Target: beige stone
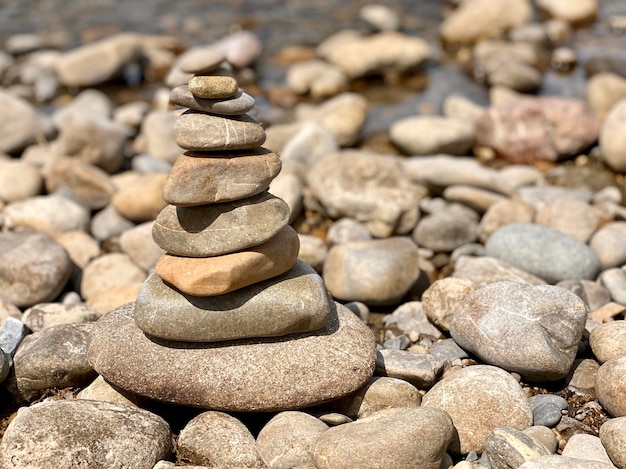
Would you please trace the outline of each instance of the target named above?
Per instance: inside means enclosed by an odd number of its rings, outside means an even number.
[[[189,81],[188,85],[189,89],[194,96],[207,99],[215,99],[228,98],[234,96],[239,88],[235,78],[227,76],[200,76],[195,76]]]
[[[368,327],[350,311],[338,304],[326,326],[316,332],[290,335],[289,339],[248,339],[203,345],[150,339],[133,322],[133,304],[128,304],[108,314],[97,322],[92,335],[89,353],[90,364],[110,383],[119,387],[160,401],[224,411],[272,411],[304,408],[344,396],[358,389],[372,376],[375,366],[375,339]]]
[[[208,296],[221,295],[255,283],[275,277],[289,270],[294,264],[297,258],[299,246],[299,240],[297,232],[291,226],[287,225],[267,242],[250,249],[220,256],[201,258],[194,258],[175,256],[168,254],[163,255],[156,264],[155,271],[160,277],[183,293],[196,296]]]
[[[167,205],[162,197],[162,193],[168,174],[156,173],[142,175],[130,184],[120,189],[112,198],[112,205],[123,217],[136,223],[144,222],[154,220],[162,209]]]
[[[281,160],[277,154],[261,148],[243,153],[239,152],[209,153],[196,153],[190,152],[180,156],[176,161],[171,170],[163,191],[163,199],[168,203],[178,206],[192,206],[213,203],[225,202],[249,197],[257,194],[267,189],[271,181],[277,176],[281,169]]]
[[[213,151],[248,149],[253,149],[262,145],[265,140],[265,132],[262,126],[252,118],[246,115],[227,118],[189,110],[179,117],[175,125],[175,135],[177,144],[181,147],[188,150]]]

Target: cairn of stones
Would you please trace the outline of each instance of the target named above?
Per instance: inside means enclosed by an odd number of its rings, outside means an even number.
[[[178,117],[174,132],[178,145],[186,151],[173,165],[162,196],[169,205],[158,215],[153,228],[153,240],[166,251],[142,286],[135,302],[114,310],[98,322],[89,350],[90,362],[103,378],[119,389],[164,402],[226,411],[275,411],[304,408],[344,396],[364,385],[375,369],[375,342],[371,332],[351,311],[332,300],[321,277],[307,264],[298,259],[299,237],[289,223],[290,210],[286,202],[268,192],[270,182],[281,172],[280,156],[262,147],[265,137],[264,128],[248,114],[254,107],[254,98],[242,91],[221,54],[207,50],[180,63],[183,71],[192,75],[187,85],[174,88],[170,102],[188,109]]]

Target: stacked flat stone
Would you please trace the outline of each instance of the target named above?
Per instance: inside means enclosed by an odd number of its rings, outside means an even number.
[[[321,277],[307,264],[298,260],[299,236],[289,224],[289,205],[268,192],[269,185],[282,169],[279,156],[261,146],[265,139],[264,128],[246,113],[254,107],[254,99],[239,89],[220,53],[205,54],[181,65],[182,70],[193,75],[188,84],[172,90],[171,102],[189,109],[178,118],[175,129],[176,143],[187,151],[176,160],[164,189],[163,198],[169,205],[160,212],[153,226],[153,240],[166,251],[141,288],[135,303],[117,309],[100,322],[89,351],[93,366],[104,378],[121,388],[159,400],[200,407],[236,411],[299,409],[342,396],[359,388],[374,373],[375,345],[371,332],[353,314],[332,300]],[[141,354],[135,361],[130,353],[112,355],[113,343]],[[127,330],[122,340],[119,330]]]

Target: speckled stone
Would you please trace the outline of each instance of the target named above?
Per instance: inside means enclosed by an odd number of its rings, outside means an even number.
[[[195,76],[189,81],[188,86],[191,93],[198,98],[211,99],[216,99],[229,98],[235,95],[238,89],[238,85],[235,78],[228,76],[210,76],[198,75],[200,76]]]
[[[323,328],[314,333],[304,333],[276,339],[246,339],[202,346],[180,342],[150,340],[133,322],[134,305],[130,303],[111,312],[96,323],[89,351],[89,358],[96,371],[113,385],[160,401],[224,411],[274,411],[303,408],[341,397],[360,388],[372,376],[375,365],[375,341],[372,332],[353,313],[337,303],[337,311]]]

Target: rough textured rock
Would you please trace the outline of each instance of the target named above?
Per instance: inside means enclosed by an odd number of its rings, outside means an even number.
[[[289,208],[285,202],[266,192],[244,200],[193,207],[177,207],[170,204],[158,214],[153,229],[154,241],[162,248],[171,254],[189,257],[205,257],[226,254],[261,244],[277,234],[287,223],[289,218]]]
[[[596,254],[590,247],[567,235],[549,228],[532,224],[516,223],[504,226],[495,232],[487,241],[485,245],[487,255],[504,260],[517,267],[541,278],[550,283],[555,283],[567,279],[594,279],[602,267]]]
[[[340,299],[348,301],[360,301],[367,304],[376,305],[386,305],[398,303],[409,290],[420,274],[417,260],[418,256],[418,250],[414,243],[409,239],[401,237],[394,237],[380,240],[360,241],[350,242],[335,246],[330,249],[324,267],[323,276],[327,286],[332,295]]]
[[[321,434],[316,443],[314,453],[314,461],[318,469],[346,469],[358,467],[379,467],[439,469],[442,460],[447,447],[453,437],[453,428],[451,419],[446,413],[438,409],[417,407],[392,409],[383,410],[354,422],[334,427]]]
[[[575,434],[570,437],[562,451],[563,456],[589,461],[596,461],[604,463],[608,465],[612,465],[612,463],[598,436],[587,434]]]
[[[476,289],[475,283],[469,280],[449,277],[435,281],[422,295],[422,302],[423,310],[430,321],[441,329],[446,331],[450,329],[450,325],[454,315],[465,299],[471,295]]]
[[[532,286],[511,282],[496,282],[478,289],[460,306],[453,318],[450,327],[451,336],[463,348],[474,353],[485,362],[519,374],[532,381],[557,380],[567,375],[573,363],[584,329],[587,316],[587,307],[579,297],[565,289],[552,286]]]
[[[214,75],[196,75],[188,83],[189,90],[195,97],[206,99],[218,99],[229,98],[235,95],[238,90],[238,85],[237,81],[234,77]]]
[[[256,442],[260,453],[264,461],[272,468],[301,467],[315,467],[313,459],[313,448],[320,435],[328,429],[328,425],[307,413],[295,411],[285,411],[274,416],[259,432]]]
[[[229,294],[212,297],[191,297],[169,287],[153,272],[140,289],[134,309],[134,321],[144,332],[164,339],[200,342],[207,342],[252,337],[270,337],[321,329],[330,316],[332,305],[321,278],[306,264],[298,262],[290,271],[276,278],[243,288]]]
[[[626,465],[626,417],[620,417],[606,421],[600,428],[600,432],[599,434],[602,444],[611,460],[618,468],[623,469]]]
[[[428,389],[434,384],[441,375],[443,369],[447,362],[447,359],[424,353],[418,354],[403,350],[383,349],[378,352],[376,362],[376,373],[380,375],[404,380],[410,383],[419,389]]]
[[[548,456],[543,456],[524,463],[517,469],[613,469],[612,466],[602,462],[585,460],[555,455],[550,455]]]
[[[47,390],[55,388],[80,387],[85,385],[95,378],[96,373],[91,367],[87,359],[87,349],[89,345],[93,324],[61,324],[33,334],[23,341],[14,357],[15,373],[17,388],[21,396],[29,401],[41,395]]]
[[[72,324],[94,322],[101,316],[97,311],[82,303],[69,305],[61,303],[40,303],[24,311],[22,321],[31,331],[35,332],[62,324]]]
[[[43,469],[54,469],[62,467],[123,467],[131,469],[151,469],[159,460],[169,458],[173,448],[169,426],[162,418],[145,410],[101,402],[85,400],[61,400],[41,403],[22,408],[7,428],[0,446],[0,462],[3,467],[35,467]]]
[[[386,237],[395,232],[405,233],[412,229],[418,217],[416,204],[422,197],[423,191],[408,179],[398,158],[390,156],[385,156],[359,151],[346,151],[332,154],[323,158],[312,167],[308,175],[308,182],[313,194],[320,202],[329,216],[333,218],[350,217],[362,222],[375,237]]]
[[[496,427],[492,432],[485,442],[485,453],[487,454],[492,469],[507,469],[513,467],[518,467],[526,461],[545,455],[552,454],[541,444],[536,442],[530,437],[518,430],[506,427]]]
[[[453,278],[466,279],[478,284],[486,284],[501,281],[510,281],[535,285],[545,284],[546,282],[540,278],[514,266],[506,261],[492,257],[482,257],[460,256],[455,263],[455,269],[453,274]]]
[[[548,227],[566,234],[584,243],[588,242],[592,234],[597,230],[601,219],[599,211],[587,203],[571,198],[562,198],[547,203],[538,209],[535,218],[535,223]]]
[[[479,144],[493,149],[497,155],[513,163],[531,163],[537,161],[557,161],[573,156],[586,149],[596,141],[600,129],[597,119],[587,110],[583,101],[571,98],[551,97],[526,97],[516,99],[498,106],[492,107],[479,118],[476,124],[476,136]]]
[[[3,296],[16,306],[21,307],[28,307],[42,302],[51,301],[59,294],[65,285],[71,273],[71,261],[65,250],[54,240],[40,233],[26,232],[19,233],[0,233],[0,290]]]
[[[163,191],[163,197],[166,202],[178,206],[190,206],[231,201],[252,196],[267,190],[271,181],[277,176],[281,168],[281,159],[274,153],[261,149],[256,151],[249,151],[245,153],[213,153],[209,154],[189,153],[179,156],[172,168]]]
[[[601,364],[613,358],[626,355],[626,321],[619,320],[606,323],[594,328],[589,335],[589,343],[593,353]]]
[[[427,215],[420,220],[412,234],[412,238],[419,246],[439,252],[451,252],[458,247],[474,242],[476,240],[478,216],[475,212],[466,207],[453,204],[435,212]]]
[[[214,467],[218,466],[245,468],[252,468],[265,467],[253,437],[249,430],[238,420],[229,414],[213,411],[197,414],[179,433],[177,454],[178,458],[187,463]]]
[[[375,363],[375,344],[372,332],[350,311],[337,304],[337,316],[333,315],[327,324],[317,332],[300,334],[277,339],[255,339],[206,345],[151,341],[135,325],[132,317],[133,305],[128,304],[108,314],[96,324],[89,350],[89,358],[96,371],[111,383],[124,389],[162,401],[220,410],[241,411],[271,411],[303,408],[346,395],[361,387],[373,374]],[[125,350],[124,355],[117,352],[121,349]]]
[[[457,454],[466,454],[471,451],[482,452],[486,440],[494,428],[504,426],[519,430],[523,430],[532,424],[532,413],[525,393],[517,381],[505,371],[496,367],[485,365],[477,365],[464,368],[444,378],[423,396],[422,407],[436,407],[446,411],[452,418],[457,434],[448,449]]]

